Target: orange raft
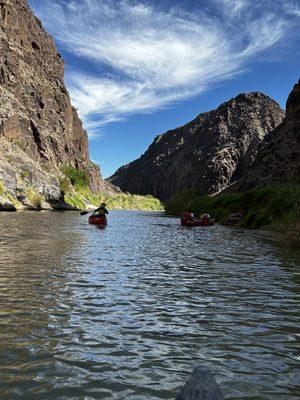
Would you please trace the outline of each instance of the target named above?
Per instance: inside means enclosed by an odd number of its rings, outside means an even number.
[[[102,226],[106,226],[107,224],[107,220],[106,216],[100,215],[91,215],[89,218],[89,223],[95,225]]]
[[[212,220],[189,220],[181,219],[181,226],[189,227],[200,226],[214,226],[215,224],[216,223]]]

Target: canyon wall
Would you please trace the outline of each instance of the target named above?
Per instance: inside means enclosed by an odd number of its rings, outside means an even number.
[[[151,194],[164,201],[168,200],[178,192],[190,189],[196,190],[199,195],[209,194],[213,195],[219,193],[240,179],[245,173],[249,165],[253,162],[257,149],[263,141],[266,135],[281,123],[284,117],[284,112],[275,101],[261,93],[255,92],[241,94],[227,102],[223,103],[215,110],[201,114],[194,120],[183,126],[156,137],[154,141],[146,152],[139,159],[121,168],[108,180],[125,191],[144,195]]]
[[[101,178],[99,170],[89,159],[87,134],[77,113],[76,109],[72,106],[69,95],[64,82],[64,62],[57,50],[54,42],[50,35],[45,31],[40,21],[29,8],[26,0],[0,0],[0,178],[2,185],[11,196],[22,198],[24,189],[29,186],[44,196],[45,200],[50,202],[60,200],[62,196],[60,189],[59,178],[62,166],[69,165],[84,171],[89,175],[91,190],[96,191],[106,189],[106,185]]]
[[[259,187],[277,184],[287,184],[300,183],[300,80],[294,87],[288,98],[286,105],[286,117],[282,123],[266,137],[259,149],[254,161],[245,174],[237,190],[246,190],[255,187]]]

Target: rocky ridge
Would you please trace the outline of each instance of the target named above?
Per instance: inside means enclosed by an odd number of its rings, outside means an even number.
[[[26,0],[0,0],[0,164],[0,202],[4,208],[15,201],[27,206],[28,200],[25,193],[28,188],[42,197],[44,201],[52,204],[62,202],[63,198],[60,188],[61,166],[70,165],[86,172],[89,177],[91,189],[95,191],[104,191],[109,190],[108,186],[101,178],[98,168],[89,159],[87,134],[78,115],[76,110],[71,104],[69,94],[64,83],[64,62],[59,54],[51,37],[44,29],[40,21],[29,8]]]
[[[202,195],[207,194],[214,195],[219,193],[242,177],[249,166],[253,161],[258,147],[262,142],[267,134],[280,124],[285,116],[284,112],[275,101],[261,93],[255,92],[241,94],[227,102],[223,103],[215,110],[200,114],[197,118],[185,125],[162,135],[157,136],[147,151],[138,159],[127,165],[120,168],[108,181],[128,192],[146,195],[151,194],[165,202],[178,192],[190,189],[197,190],[197,194]]]
[[[242,191],[257,187],[267,186],[271,184],[287,184],[300,183],[300,80],[295,85],[287,100],[286,107],[286,117],[282,123],[266,137],[255,158],[254,162],[246,172],[237,190]]]

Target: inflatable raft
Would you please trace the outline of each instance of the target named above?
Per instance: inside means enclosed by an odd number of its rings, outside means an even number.
[[[186,227],[203,226],[214,226],[215,224],[216,223],[212,220],[189,220],[181,219],[181,225]]]
[[[102,226],[106,226],[107,224],[107,220],[106,216],[100,215],[91,215],[89,218],[89,223],[95,225]]]

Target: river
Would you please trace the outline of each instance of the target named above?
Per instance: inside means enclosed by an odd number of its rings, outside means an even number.
[[[219,226],[207,228],[182,228],[176,219],[157,213],[115,211],[110,214],[109,225],[103,230],[87,224],[87,217],[75,212],[42,212],[0,213],[0,399],[114,399],[119,400],[174,399],[180,386],[187,379],[194,365],[201,364],[210,367],[227,399],[295,400],[300,398],[300,255],[279,249],[265,234]]]

